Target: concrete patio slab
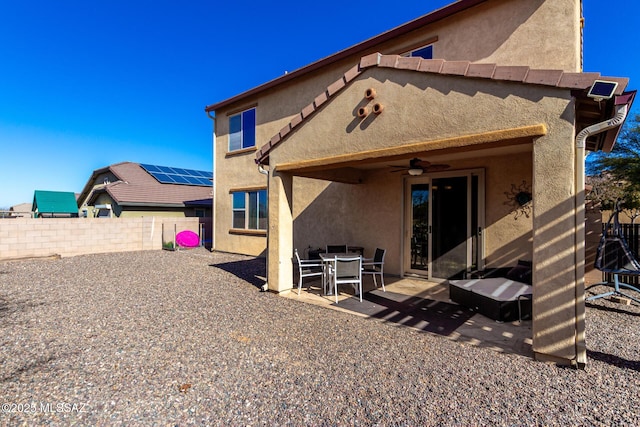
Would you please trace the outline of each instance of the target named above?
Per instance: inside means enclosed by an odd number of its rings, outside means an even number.
[[[376,289],[371,278],[365,277],[363,285],[365,295],[362,304],[353,294],[353,289],[344,286],[339,293],[339,302],[335,304],[335,296],[323,295],[320,280],[304,282],[299,296],[296,288],[289,292],[282,292],[281,296],[299,301],[349,313],[383,322],[389,322],[442,336],[448,339],[474,346],[489,348],[498,352],[514,354],[526,357],[533,357],[532,346],[532,322],[528,320],[512,322],[498,322],[457,305],[450,300],[448,286],[444,283],[437,283],[418,278],[403,278],[385,275],[385,293],[380,286]],[[423,317],[416,315],[416,310],[428,308],[430,303],[437,310],[445,309],[448,313],[441,312],[442,317],[449,317],[448,327],[437,322],[432,321],[430,326]],[[457,307],[457,314],[453,313],[445,304]],[[450,328],[451,321],[456,321],[454,329]],[[307,289],[307,282],[312,285]]]

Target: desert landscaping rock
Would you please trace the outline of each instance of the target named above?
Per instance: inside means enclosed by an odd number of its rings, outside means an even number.
[[[214,253],[198,249],[177,252],[149,251],[92,255],[55,259],[0,262],[0,425],[312,426],[495,426],[640,425],[640,358],[638,348],[640,309],[637,304],[625,305],[602,299],[588,303],[586,320],[589,363],[584,370],[559,367],[514,354],[499,353],[408,328],[391,325],[258,291],[264,276],[264,261],[238,255]]]

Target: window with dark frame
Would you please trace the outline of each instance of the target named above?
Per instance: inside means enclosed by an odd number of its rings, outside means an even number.
[[[235,151],[256,146],[255,145],[256,113],[256,108],[252,108],[229,117],[229,151]]]
[[[424,59],[433,59],[433,46],[431,43],[430,45],[424,46],[417,49],[415,49],[402,55],[402,56],[413,57],[420,57]]]
[[[232,193],[232,228],[236,229],[259,230],[266,230],[267,218],[267,190],[256,190],[254,191],[240,191]]]

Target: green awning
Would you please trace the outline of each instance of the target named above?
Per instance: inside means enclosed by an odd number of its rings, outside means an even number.
[[[47,191],[37,190],[34,193],[34,198],[32,206],[32,211],[36,213],[37,216],[61,215],[66,216],[78,216],[78,208],[75,194],[72,192]]]

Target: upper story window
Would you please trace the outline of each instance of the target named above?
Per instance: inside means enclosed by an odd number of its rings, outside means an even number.
[[[255,145],[255,137],[256,121],[255,116],[256,112],[255,107],[229,117],[229,151],[235,151],[256,146]]]
[[[427,45],[411,51],[404,54],[401,56],[416,57],[420,57],[424,59],[433,59],[433,45]]]

